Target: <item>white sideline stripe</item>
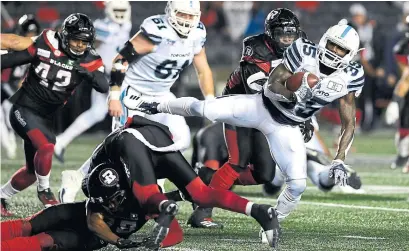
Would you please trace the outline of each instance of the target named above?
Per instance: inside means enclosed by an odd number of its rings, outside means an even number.
[[[304,201],[300,201],[300,204],[313,205],[323,206],[332,207],[350,208],[359,209],[376,210],[383,211],[402,212],[404,212],[409,213],[409,209],[402,209],[392,208],[378,207],[364,206],[348,205],[344,204],[328,203],[312,202]]]
[[[331,207],[346,208],[357,209],[376,210],[383,211],[400,212],[409,213],[409,209],[388,208],[384,207],[378,207],[364,206],[352,205],[342,204],[330,203],[318,202],[302,201],[301,199],[300,204],[309,205],[313,205]],[[254,197],[245,197],[248,199],[255,202],[259,201],[259,202],[263,201],[267,201],[271,202],[271,200],[266,198]],[[272,200],[275,201],[277,200]]]
[[[340,236],[341,238],[345,238],[360,239],[375,240],[384,240],[387,238],[379,237],[373,237],[357,236]]]

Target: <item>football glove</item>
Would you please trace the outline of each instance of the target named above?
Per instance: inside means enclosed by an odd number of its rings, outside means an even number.
[[[156,102],[150,102],[142,100],[143,99],[139,96],[133,95],[127,95],[123,100],[124,105],[129,109],[131,110],[135,110],[149,114],[156,114],[160,112],[157,110],[157,106],[160,104]]]
[[[79,75],[86,80],[90,82],[93,82],[94,78],[94,73],[89,71],[89,70],[85,68],[79,64],[75,64],[77,65],[74,65],[74,68]]]
[[[309,85],[307,80],[308,76],[311,73],[307,72],[303,75],[303,76],[301,85],[298,90],[293,93],[296,95],[298,103],[299,102],[303,102],[312,98],[313,96],[313,90]]]
[[[310,119],[299,125],[300,129],[301,132],[304,137],[304,142],[306,143],[310,141],[314,133],[314,127],[311,119]]]
[[[345,163],[342,160],[336,159],[334,161],[333,159],[329,172],[329,177],[334,179],[336,185],[345,186],[347,185],[347,181],[348,177]]]
[[[115,245],[120,249],[126,249],[140,246],[142,244],[129,239],[119,238],[116,243]]]

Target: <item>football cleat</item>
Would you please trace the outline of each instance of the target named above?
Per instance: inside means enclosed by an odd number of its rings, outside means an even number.
[[[187,224],[191,226],[193,228],[204,228],[221,229],[223,228],[223,224],[216,222],[211,218],[212,214],[212,209],[214,208],[205,208],[197,207],[191,215],[188,220]]]
[[[39,200],[43,203],[43,205],[47,208],[53,205],[59,204],[50,188],[46,189],[42,191],[39,191],[37,190]]]
[[[278,246],[279,237],[280,231],[280,226],[278,221],[277,214],[275,210],[272,206],[268,205],[262,205],[254,204],[252,210],[251,214],[254,219],[259,223],[264,231],[268,243],[270,247],[277,248]]]
[[[84,177],[81,171],[75,170],[66,170],[62,172],[62,179],[61,186],[58,192],[58,197],[60,202],[63,203],[70,203],[75,201],[76,194],[77,194],[81,187],[82,181]]]
[[[356,190],[361,188],[362,184],[360,177],[360,176],[357,175],[357,172],[348,166],[345,166],[345,168],[347,172],[347,184]]]
[[[157,109],[157,108],[159,104],[158,102],[150,102],[142,100],[139,96],[133,95],[128,95],[130,96],[126,96],[123,100],[124,105],[129,109],[131,110],[135,110],[149,114],[156,114],[160,112]]]
[[[54,151],[54,155],[59,162],[63,164],[64,164],[65,160],[64,158],[65,148],[59,148],[55,147]],[[57,147],[57,144],[56,145]]]
[[[156,222],[152,231],[149,237],[145,238],[142,242],[142,246],[150,250],[159,250],[160,245],[167,235],[169,231],[171,223],[174,219],[178,211],[178,205],[174,201],[168,200],[161,205],[162,210],[159,215],[156,219]]]
[[[407,163],[408,163],[409,157],[409,156],[403,157],[402,157],[398,155],[395,160],[395,161],[392,162],[390,167],[392,168],[390,169],[403,168],[404,168]]]
[[[1,199],[1,216],[3,217],[7,217],[14,216],[14,214],[8,210],[8,202],[7,204],[6,199],[2,198]]]

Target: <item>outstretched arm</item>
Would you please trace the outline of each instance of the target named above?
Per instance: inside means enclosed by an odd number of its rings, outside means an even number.
[[[1,69],[5,69],[14,67],[19,65],[23,65],[31,62],[34,58],[36,53],[36,48],[35,50],[34,46],[30,46],[29,48],[22,51],[18,51],[1,55]]]
[[[338,147],[335,158],[336,159],[344,161],[346,157],[348,151],[352,144],[354,136],[355,124],[356,123],[355,119],[356,113],[355,98],[355,94],[356,93],[352,92],[340,99],[340,103],[339,112],[342,124],[340,137]]]
[[[1,48],[3,50],[8,50],[21,51],[27,49],[32,43],[33,45],[33,38],[20,36],[13,34],[2,34],[4,33],[0,34]]]

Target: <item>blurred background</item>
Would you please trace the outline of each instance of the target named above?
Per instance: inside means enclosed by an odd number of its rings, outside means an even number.
[[[216,95],[220,94],[231,71],[237,66],[241,55],[243,38],[252,35],[264,32],[264,19],[271,10],[278,7],[285,7],[295,11],[301,22],[302,27],[313,42],[318,42],[321,36],[329,26],[344,18],[358,30],[364,50],[359,59],[365,68],[366,82],[363,92],[358,101],[359,109],[357,116],[360,131],[365,132],[387,129],[382,115],[390,100],[395,84],[399,80],[400,74],[393,55],[393,48],[396,43],[404,34],[405,29],[404,18],[409,12],[409,4],[404,2],[329,2],[307,1],[281,2],[230,2],[215,1],[201,3],[202,14],[201,19],[207,29],[207,41],[205,46],[209,62],[212,69],[216,86]],[[13,26],[18,19],[25,14],[33,14],[41,24],[41,28],[56,27],[65,17],[74,12],[82,12],[95,19],[104,17],[104,2],[70,2],[66,1],[50,2],[45,1],[29,2],[1,1],[2,32],[14,32]],[[57,133],[63,131],[76,117],[90,106],[90,90],[84,86],[79,88],[64,110],[64,116],[60,115],[57,119],[56,126]],[[163,13],[167,2],[131,2],[132,8],[132,35],[137,32],[142,21],[152,15]],[[193,67],[189,67],[183,73],[172,89],[177,96],[194,96],[202,99]],[[319,116],[321,123],[335,129],[340,122],[337,110],[334,106],[323,110]],[[110,130],[111,122],[107,115],[104,121],[91,128],[89,132]],[[200,127],[203,123],[198,119],[189,119],[188,123],[194,128]]]

